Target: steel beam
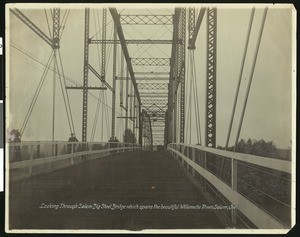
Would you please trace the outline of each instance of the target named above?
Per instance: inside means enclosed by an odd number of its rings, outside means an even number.
[[[159,97],[163,97],[167,98],[168,96],[168,94],[166,93],[150,93],[152,94],[148,93],[140,93],[140,96],[146,98],[152,98]]]
[[[156,83],[138,83],[138,86],[139,90],[155,90],[166,91],[166,94],[168,89],[168,84]]]
[[[151,71],[149,72],[135,72],[135,74],[144,75],[169,75],[169,72],[155,72]]]
[[[54,8],[53,11],[53,35],[52,48],[54,49],[58,49],[60,46],[60,28],[60,9],[58,8]]]
[[[103,83],[107,80],[105,78],[106,74],[106,42],[105,44],[106,36],[106,29],[107,13],[107,9],[105,8],[103,8],[102,26],[102,40],[104,41],[101,46],[101,76],[102,80],[100,79]],[[114,136],[111,138],[114,139]]]
[[[115,8],[109,8],[111,14],[115,24],[118,34],[121,45],[125,58],[127,65],[127,67],[129,71],[134,88],[137,99],[140,105],[141,103],[140,97],[139,93],[135,77],[132,66],[128,50],[122,27],[120,21],[120,16]]]
[[[152,39],[127,39],[129,40],[125,40],[125,44],[137,44],[135,45],[144,44],[171,44],[173,43],[172,40],[162,39],[150,40]],[[89,44],[103,44],[101,43],[112,44],[116,43],[118,44],[122,44],[122,40],[109,40],[93,39],[89,39]],[[174,43],[178,44],[182,44],[182,42],[181,41],[177,41]]]
[[[136,25],[172,25],[172,19],[173,15],[122,15],[121,14],[120,19],[121,24]]]
[[[85,7],[85,19],[84,26],[85,24],[84,37],[84,67],[83,72],[84,70],[83,85],[83,103],[82,122],[82,142],[86,142],[87,132],[87,124],[88,96],[88,81],[89,61],[89,46],[88,42],[89,36],[89,9]]]
[[[161,105],[167,105],[168,101],[166,98],[162,98],[150,99],[141,98],[142,100],[142,104],[145,105],[154,105],[152,104]]]
[[[217,46],[216,42],[217,40],[217,8],[209,8],[207,16],[207,76],[206,99],[207,97],[206,106],[206,146],[215,148],[216,144],[216,74]]]
[[[171,53],[169,80],[168,104],[168,107],[167,112],[165,116],[166,121],[167,121],[165,125],[165,145],[173,141],[174,125],[174,119],[173,121],[174,115],[174,107],[175,85],[177,73],[177,65],[178,57],[177,53],[178,49],[178,45],[174,42],[179,39],[178,38],[179,19],[180,15],[180,8],[175,8],[175,14],[173,18],[173,35],[172,39],[173,41]]]
[[[170,58],[131,58],[132,65],[139,66],[169,66],[170,64]]]
[[[145,80],[146,82],[146,80],[159,81],[168,81],[169,79],[169,77],[136,77],[136,80],[139,81]],[[126,77],[124,77],[120,76],[122,77],[118,77],[115,79],[120,80],[126,80]]]
[[[51,38],[49,37],[39,28],[28,18],[18,9],[16,8],[11,8],[10,11],[12,13],[27,26],[43,40],[49,45],[52,47],[53,47],[53,42]]]
[[[181,25],[180,34],[181,32],[181,38],[183,42],[181,49],[180,59],[182,64],[181,63],[180,74],[181,85],[180,104],[180,143],[184,143],[185,115],[185,54],[186,46],[185,48],[186,34],[186,9],[184,8],[182,8]]]
[[[105,77],[100,75],[89,63],[88,68],[89,69],[90,69],[93,74],[99,79],[100,79],[100,81],[104,83],[112,92],[114,91],[113,87],[110,86],[109,83],[108,84],[105,80]]]
[[[189,29],[190,34],[189,35],[189,42],[188,49],[196,49],[195,44],[200,27],[206,10],[206,8],[201,8],[197,21],[196,25],[192,26]],[[195,16],[190,15],[190,17],[189,21],[193,24],[195,24]]]
[[[93,87],[88,87],[74,86],[69,86],[65,88],[68,89],[77,89],[84,90],[82,89],[95,90],[107,90],[107,87],[95,87],[97,86]]]
[[[115,137],[115,116],[116,108],[115,110],[116,104],[116,76],[117,58],[117,44],[114,44],[113,47],[113,85],[112,102],[112,121],[111,138],[114,139]],[[117,39],[117,32],[115,26],[114,29],[114,39]]]

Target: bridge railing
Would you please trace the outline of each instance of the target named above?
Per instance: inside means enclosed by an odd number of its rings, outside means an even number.
[[[204,147],[196,145],[178,144],[169,144],[168,149],[172,154],[176,158],[182,163],[183,167],[189,171],[194,177],[194,178],[208,183],[227,200],[237,208],[240,213],[241,213],[257,227],[267,229],[287,229],[291,227],[291,162],[289,161],[245,154]]]
[[[129,143],[124,143],[108,142],[110,143],[70,142],[58,141],[52,142],[42,141],[38,142],[7,143],[7,154],[9,161],[10,176],[12,180],[22,178],[33,174],[55,169],[65,166],[72,165],[86,160],[110,155],[111,154],[122,152],[138,150],[140,149],[140,145]]]

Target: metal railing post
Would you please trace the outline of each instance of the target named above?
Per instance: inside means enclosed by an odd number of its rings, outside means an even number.
[[[207,170],[207,154],[208,153],[204,152],[204,169]],[[202,183],[204,187],[205,192],[207,192],[207,188],[206,181],[204,177],[202,177],[202,181],[204,181]]]
[[[34,152],[34,147],[35,146],[31,145],[31,149],[30,160],[29,171],[29,175],[33,174],[32,173],[33,163],[33,152],[34,154],[33,150]]]
[[[74,154],[73,156],[74,146],[76,144],[71,144],[71,156],[72,154],[71,159],[71,165],[74,165]]]
[[[183,150],[181,153],[184,155],[185,155],[185,151],[186,147],[184,145],[182,146]],[[182,166],[184,167],[184,159],[181,159]]]
[[[237,161],[235,161],[232,157],[231,162],[231,182],[232,190],[237,191]],[[231,210],[231,215],[232,223],[233,227],[236,226],[237,222],[237,211],[234,209]]]
[[[194,148],[192,148],[192,159],[195,164],[195,153],[196,153]],[[192,170],[192,174],[195,179],[195,169],[192,167],[191,166]]]

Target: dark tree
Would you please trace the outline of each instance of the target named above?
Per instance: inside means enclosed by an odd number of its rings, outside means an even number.
[[[126,143],[136,143],[136,139],[135,135],[132,131],[131,129],[127,129],[124,131],[123,138],[123,142]]]

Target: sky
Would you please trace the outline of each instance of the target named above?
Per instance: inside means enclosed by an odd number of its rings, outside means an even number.
[[[292,40],[296,38],[292,31],[292,6],[276,6],[272,5],[268,11],[243,124],[240,138],[273,141],[280,148],[291,147],[292,95],[292,64]],[[7,129],[17,129],[21,126],[45,67],[31,58],[34,58],[43,63],[47,62],[52,50],[47,44],[12,14],[8,14],[8,23],[7,46],[9,51],[7,87],[6,95],[8,99],[7,114]],[[217,145],[225,145],[235,92],[238,79],[249,20],[251,7],[238,7],[218,6],[217,13],[217,122]],[[84,15],[84,9],[79,6],[66,6],[71,9],[62,34],[60,51],[65,75],[78,85],[82,85],[83,77]],[[49,71],[37,101],[22,137],[23,141],[46,140],[52,140],[53,92],[53,72]],[[206,66],[206,16],[205,14],[198,36],[194,53],[195,57],[196,75],[200,113],[201,136],[204,141]],[[241,88],[230,142],[231,146],[235,138],[243,101],[253,59],[263,12],[262,6],[256,8],[246,60],[242,78]],[[138,38],[167,39],[172,39],[172,26],[123,26],[126,39]],[[56,96],[55,105],[55,140],[67,140],[70,133],[59,81],[56,76],[55,89]],[[100,108],[99,118],[94,141],[107,141],[110,135],[111,117],[111,101],[112,93],[108,90],[100,93],[100,97],[108,105]],[[158,46],[130,45],[129,50],[130,57],[171,57],[171,45]],[[26,16],[49,36],[45,9],[52,27],[49,7],[40,4],[37,9],[27,4],[26,8],[18,6]],[[169,6],[161,6],[155,5],[132,5],[120,6],[116,9],[123,14],[172,14],[175,10]],[[82,92],[78,90],[68,91],[77,138],[81,139],[82,101]],[[101,35],[102,9],[104,5],[93,5],[90,12],[90,37],[100,39]],[[88,97],[88,141],[91,136],[99,92],[91,91],[93,95]],[[102,46],[90,45],[89,56],[90,64],[100,72],[98,53]],[[112,85],[112,46],[107,45],[106,81]],[[194,103],[189,104],[186,99],[186,108],[192,108],[191,133],[191,143],[196,143]],[[120,140],[125,126],[123,119],[116,119],[116,135]],[[120,81],[117,81],[117,116],[125,116],[125,111],[119,107]],[[112,19],[108,10],[107,40],[113,38]],[[100,86],[99,80],[89,72],[89,86]],[[121,75],[120,48],[118,46],[117,61],[117,75]],[[158,68],[148,69],[134,67],[135,71],[144,70],[169,71],[169,68]],[[191,80],[187,76],[186,83],[186,94],[188,97]],[[186,54],[187,67],[192,64],[188,59],[189,53],[187,49]],[[61,18],[66,13],[64,6],[61,11]],[[198,14],[201,5],[195,5]],[[130,120],[128,127],[132,128],[133,124]],[[67,80],[66,85],[75,85]],[[24,52],[32,57],[25,56]]]

